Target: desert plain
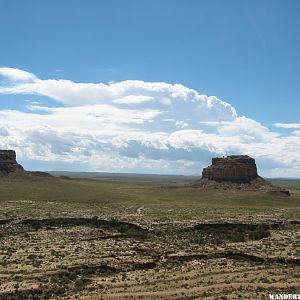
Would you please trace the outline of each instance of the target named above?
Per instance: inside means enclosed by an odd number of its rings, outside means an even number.
[[[25,177],[16,175],[0,178],[0,299],[221,299],[268,299],[270,293],[300,293],[300,180],[273,180],[272,183],[290,191],[291,197],[267,194],[261,191],[250,191],[223,189],[199,189],[186,185],[197,178],[180,176],[131,175],[96,173],[57,173],[52,178],[43,174]]]

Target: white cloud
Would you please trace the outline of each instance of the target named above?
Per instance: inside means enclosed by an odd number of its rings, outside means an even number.
[[[293,134],[297,136],[300,136],[300,130],[297,130],[293,131]]]
[[[0,67],[0,76],[2,76],[6,78],[11,81],[17,81],[15,82],[22,81],[32,81],[36,79],[36,77],[34,74],[18,69],[6,67]]]
[[[300,129],[300,123],[275,123],[274,126],[278,128],[293,129]]]
[[[145,102],[152,101],[153,99],[154,98],[149,96],[135,95],[131,95],[116,99],[115,98],[112,102],[114,103],[121,104],[139,104]]]
[[[139,81],[125,81],[111,84],[77,83],[65,80],[41,80],[31,74],[32,82],[24,82],[0,86],[0,93],[25,94],[36,94],[49,97],[61,103],[57,108],[45,107],[40,100],[40,105],[31,104],[27,107],[31,112],[23,112],[15,110],[0,110],[0,147],[5,148],[15,148],[23,159],[56,162],[60,161],[73,163],[80,162],[86,164],[89,170],[164,173],[180,173],[185,174],[200,173],[203,166],[209,163],[212,156],[219,155],[245,153],[255,157],[261,166],[262,175],[275,175],[280,171],[287,176],[300,176],[300,163],[298,157],[298,149],[300,149],[300,140],[297,132],[284,136],[272,131],[258,122],[236,114],[235,109],[229,104],[217,98],[200,94],[179,84],[155,83]],[[8,76],[6,71],[2,75]]]
[[[69,106],[81,106],[99,104],[113,104],[118,107],[123,107],[125,103],[129,105],[136,104],[140,109],[145,108],[160,110],[168,110],[172,113],[184,115],[184,119],[191,118],[198,121],[205,121],[216,120],[220,121],[233,120],[236,116],[236,111],[231,105],[213,96],[208,97],[184,86],[179,84],[170,84],[162,82],[147,82],[135,80],[129,80],[116,83],[107,84],[99,83],[77,83],[67,80],[42,80],[36,78],[31,82],[17,82],[13,85],[4,86],[0,86],[0,93],[7,94],[29,94],[45,96]],[[1,76],[8,76],[8,73],[0,67]],[[28,72],[17,70],[16,73],[22,72],[29,74]]]

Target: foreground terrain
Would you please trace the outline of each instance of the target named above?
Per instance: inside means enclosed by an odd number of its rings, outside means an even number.
[[[170,176],[129,176],[104,174],[90,175],[87,179],[62,177],[57,178],[33,176],[29,178],[3,177],[0,181],[0,299],[268,299],[268,293],[300,293],[300,180],[278,180],[273,183],[291,190],[291,197],[272,196],[260,192],[232,190],[205,190],[183,186],[193,178]],[[86,175],[77,173],[77,177]]]

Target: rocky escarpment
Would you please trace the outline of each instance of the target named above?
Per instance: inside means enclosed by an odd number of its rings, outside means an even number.
[[[23,167],[19,164],[17,163],[16,158],[16,152],[13,150],[0,150],[0,172],[5,175],[5,174],[16,173],[23,173],[25,172]]]
[[[8,175],[13,177],[22,178],[41,177],[52,177],[49,173],[37,171],[28,171],[24,170],[23,166],[18,163],[16,159],[16,152],[13,150],[0,150],[0,175],[1,177],[5,177]]]
[[[228,157],[216,158],[212,158],[212,165],[207,167],[203,169],[202,176],[203,179],[207,178],[206,179],[218,181],[230,181],[240,183],[244,183],[249,182],[254,179],[258,178],[257,168],[254,159],[246,155],[233,155]]]

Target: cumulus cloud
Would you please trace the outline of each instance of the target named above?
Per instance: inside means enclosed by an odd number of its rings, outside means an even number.
[[[208,164],[212,156],[219,155],[245,153],[255,157],[262,166],[264,175],[278,175],[278,167],[285,176],[299,176],[300,164],[297,153],[300,146],[299,134],[281,135],[256,121],[243,116],[238,116],[234,108],[228,103],[213,96],[207,96],[181,85],[158,82],[128,81],[107,84],[97,83],[77,83],[66,80],[42,80],[30,73],[22,71],[32,75],[8,84],[4,83],[0,87],[0,93],[36,95],[48,97],[56,101],[57,107],[47,107],[40,102],[39,104],[29,103],[27,112],[14,110],[0,110],[0,145],[4,148],[15,148],[26,161],[31,160],[75,163],[79,162],[87,165],[87,170],[191,174],[200,172],[203,166]],[[1,75],[8,77],[8,73],[3,69]]]
[[[99,83],[77,83],[67,80],[40,80],[32,74],[21,70],[16,70],[16,74],[23,72],[30,78],[34,79],[30,82],[15,82],[15,84],[6,86],[4,85],[0,86],[0,93],[9,94],[28,94],[39,95],[48,97],[68,106],[80,106],[100,104],[110,104],[123,109],[125,104],[129,107],[135,106],[141,109],[147,108],[149,109],[162,110],[171,114],[180,114],[186,119],[191,119],[199,121],[220,120],[233,120],[236,116],[236,111],[231,105],[213,96],[207,96],[199,93],[180,84],[170,84],[162,82],[147,82],[135,80],[129,80],[116,83],[107,84]],[[12,78],[5,68],[0,68],[0,74],[5,77]]]

